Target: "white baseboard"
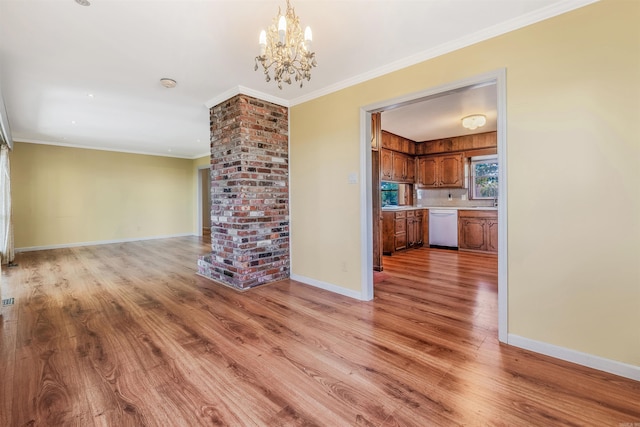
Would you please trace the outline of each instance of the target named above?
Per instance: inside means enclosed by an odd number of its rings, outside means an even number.
[[[109,244],[124,243],[138,241],[161,239],[178,237],[195,236],[195,233],[181,233],[179,234],[167,235],[159,236],[143,237],[123,239],[107,240],[95,241],[81,242],[53,245],[35,246],[29,247],[15,248],[15,253],[34,251],[54,249],[88,246]]]
[[[526,338],[513,334],[509,334],[507,343],[514,346],[559,359],[602,371],[639,381],[640,381],[640,366],[632,365],[562,347]]]
[[[348,289],[329,283],[321,281],[307,277],[295,274],[290,274],[290,278],[293,280],[335,293],[352,298],[363,301],[365,300],[361,292]]]

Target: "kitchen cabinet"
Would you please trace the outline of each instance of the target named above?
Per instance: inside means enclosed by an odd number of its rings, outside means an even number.
[[[398,182],[404,182],[413,183],[415,180],[415,159],[411,156],[406,155],[398,152],[392,152],[392,180]]]
[[[423,227],[421,231],[422,233],[422,244],[427,244],[428,246],[429,238],[429,211],[423,208],[422,213],[423,217],[422,218],[422,227]]]
[[[441,155],[435,156],[419,157],[418,162],[418,175],[417,184],[419,188],[464,188],[464,160],[462,152],[457,154]]]
[[[407,211],[407,233],[407,247],[413,247],[422,245],[424,241],[423,212],[422,210],[414,210],[412,211]]]
[[[424,210],[420,209],[399,211],[383,211],[383,255],[390,255],[394,252],[408,248],[415,247],[423,245],[425,236],[426,235],[424,222],[425,218]]]
[[[393,181],[393,152],[389,150],[385,149],[380,149],[380,167],[381,179],[384,181]]]
[[[385,149],[380,149],[380,163],[381,179],[384,181],[390,181],[404,183],[415,183],[415,158],[412,156],[397,152]]]
[[[476,210],[472,211],[466,210],[458,210],[458,242],[459,250],[463,250],[493,253],[497,253],[498,249],[498,228],[497,211],[489,210]]]
[[[406,227],[406,211],[383,211],[383,255],[389,255],[398,250],[406,249],[407,240]]]
[[[409,183],[415,183],[416,168],[416,164],[415,157],[411,156],[406,156],[406,163],[405,168],[406,172],[405,177],[405,181]]]
[[[416,155],[416,142],[383,130],[381,133],[381,147],[395,151],[405,153],[411,155]]]
[[[418,177],[417,184],[419,188],[434,188],[438,187],[439,178],[438,175],[438,161],[436,157],[420,157],[418,160]]]
[[[492,149],[497,149],[497,134],[494,130],[493,132],[488,132],[470,135],[451,137],[442,139],[419,142],[416,143],[416,149],[415,154],[419,156],[423,155],[440,154],[456,152]]]
[[[406,177],[406,156],[393,151],[393,158],[392,165],[393,163],[392,178],[395,181],[404,181]]]
[[[406,238],[406,212],[396,212],[394,215],[394,251],[405,249],[407,241]]]

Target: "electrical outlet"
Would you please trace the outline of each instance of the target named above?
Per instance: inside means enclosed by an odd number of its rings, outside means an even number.
[[[347,266],[347,262],[345,261],[344,260],[341,264],[341,267],[343,272],[347,272],[348,270]]]

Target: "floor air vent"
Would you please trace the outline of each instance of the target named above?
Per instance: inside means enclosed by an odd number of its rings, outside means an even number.
[[[12,297],[13,298],[3,299],[2,302],[2,306],[9,306],[14,304],[14,298]]]

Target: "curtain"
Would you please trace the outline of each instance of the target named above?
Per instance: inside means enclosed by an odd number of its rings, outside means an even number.
[[[9,148],[6,144],[2,144],[0,151],[0,246],[1,264],[13,263],[15,256],[14,251],[13,230],[11,198],[10,166],[9,159]]]

